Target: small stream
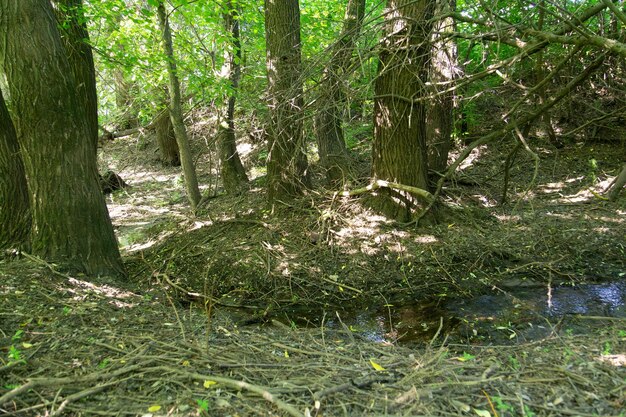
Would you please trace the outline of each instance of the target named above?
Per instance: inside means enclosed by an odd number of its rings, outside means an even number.
[[[377,342],[395,342],[407,344],[429,343],[436,335],[441,340],[447,336],[449,341],[480,343],[508,344],[536,340],[560,331],[579,332],[592,325],[599,325],[607,318],[626,320],[626,281],[597,284],[586,284],[571,286],[512,288],[505,291],[501,290],[469,299],[452,299],[434,300],[366,308],[355,311],[328,312],[321,314],[303,310],[295,310],[285,316],[298,326],[322,326],[337,330],[348,329],[354,336]]]

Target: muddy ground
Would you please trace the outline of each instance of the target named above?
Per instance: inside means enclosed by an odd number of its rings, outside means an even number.
[[[564,149],[537,146],[538,167],[529,153],[519,155],[512,169],[507,205],[501,205],[505,143],[477,149],[445,191],[437,225],[398,225],[371,211],[358,199],[340,198],[321,187],[289,206],[267,208],[263,192],[263,178],[254,149],[245,156],[252,179],[250,192],[240,196],[223,196],[214,178],[215,161],[210,152],[196,152],[205,202],[195,216],[187,209],[180,170],[160,166],[150,138],[132,137],[104,145],[100,165],[119,173],[130,186],[109,196],[107,201],[129,273],[128,281],[89,280],[66,274],[28,254],[4,258],[0,264],[0,413],[7,415],[307,415],[497,416],[623,416],[626,405],[626,265],[626,196],[609,203],[603,193],[620,169],[626,150],[624,143],[568,144]],[[556,312],[545,306],[553,296],[561,300],[581,299]],[[612,288],[611,296],[599,295],[604,287]]]

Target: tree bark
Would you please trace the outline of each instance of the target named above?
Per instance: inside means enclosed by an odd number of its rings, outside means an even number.
[[[159,148],[160,156],[162,163],[166,166],[181,166],[179,150],[171,120],[169,111],[166,108],[165,111],[160,114],[154,123],[157,143]]]
[[[30,228],[30,219],[28,193],[25,171],[19,147],[15,130],[0,90],[0,249],[15,248],[19,249],[27,246]]]
[[[94,61],[85,19],[82,0],[53,0],[61,37],[76,85],[76,95],[80,105],[85,109],[90,132],[88,139],[93,147],[93,152],[97,153],[98,129],[98,102]]]
[[[269,107],[267,178],[268,198],[272,204],[275,200],[287,199],[301,193],[310,183],[302,126],[303,89],[301,70],[300,14],[298,0],[265,0],[265,20]]]
[[[424,82],[427,78],[428,60],[430,56],[430,30],[428,22],[433,16],[434,2],[427,0],[388,0],[385,18],[384,37],[381,43],[377,78],[375,82],[373,159],[373,176],[375,180],[383,180],[428,190],[425,115],[426,109],[422,101],[413,99],[424,96]],[[414,210],[419,207],[419,199],[407,192],[391,190],[384,190],[373,200],[373,206],[390,217],[402,221],[409,221]]]
[[[28,182],[32,214],[31,249],[34,254],[52,262],[57,262],[64,267],[91,275],[123,276],[124,270],[105,201],[99,186],[95,151],[91,138],[93,134],[84,104],[76,93],[78,84],[74,79],[72,66],[67,58],[51,5],[48,0],[21,0],[0,3],[0,13],[3,23],[0,27],[0,44],[4,45],[0,58],[6,71],[18,140],[21,148]]]
[[[456,42],[445,35],[455,32],[455,24],[453,18],[448,14],[456,9],[456,0],[437,0],[436,15],[447,16],[437,20],[434,27],[432,40],[433,44],[430,66],[430,81],[436,90],[438,84],[442,85],[444,90],[448,90],[452,81],[458,78],[459,73]],[[428,103],[426,120],[428,152],[428,165],[430,170],[440,173],[444,171],[447,165],[449,152],[452,147],[452,135],[454,123],[454,110],[455,96],[453,91],[438,93],[434,90],[435,98]]]
[[[233,4],[232,0],[226,0],[223,5],[225,9],[223,12],[224,26],[231,39],[231,50],[227,48],[224,54],[224,64],[222,68],[221,76],[227,79],[230,87],[227,102],[226,117],[224,122],[220,123],[218,135],[219,152],[221,167],[221,178],[226,192],[230,194],[237,194],[247,188],[248,178],[236,147],[235,124],[234,115],[238,86],[241,73],[241,61],[242,57],[240,36],[239,15],[237,9]]]
[[[612,186],[609,196],[610,201],[616,201],[620,193],[626,184],[626,164],[625,164],[616,179]]]
[[[158,6],[158,14],[163,44],[164,52],[166,56],[169,79],[170,102],[168,107],[180,154],[180,158],[188,197],[191,206],[194,211],[201,199],[196,172],[192,157],[190,145],[183,119],[183,115],[181,105],[181,98],[180,87],[173,50],[171,31],[163,2],[161,1]]]
[[[352,59],[353,51],[360,32],[365,10],[365,0],[348,0],[343,26],[338,40],[335,44],[328,66],[324,70],[318,100],[318,107],[314,122],[320,163],[325,171],[327,182],[333,186],[341,185],[344,181],[350,160],[345,143],[342,122],[345,105],[345,93],[343,87],[343,83]]]

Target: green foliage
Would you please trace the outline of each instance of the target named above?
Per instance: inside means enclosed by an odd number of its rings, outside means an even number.
[[[495,407],[498,411],[507,413],[509,412],[513,413],[515,411],[515,407],[507,403],[499,396],[492,396],[491,399],[495,406]]]
[[[209,408],[209,404],[208,400],[204,399],[197,399],[196,402],[197,402],[198,410],[201,412],[208,413]]]
[[[14,345],[9,346],[8,360],[9,358],[9,363],[18,362],[25,362],[22,358],[22,354],[20,350]]]

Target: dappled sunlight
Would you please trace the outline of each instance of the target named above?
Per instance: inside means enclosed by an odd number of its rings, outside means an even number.
[[[70,284],[57,287],[60,291],[69,293],[73,295],[73,300],[79,302],[89,302],[95,296],[107,299],[109,303],[119,308],[131,308],[136,306],[131,299],[138,301],[139,297],[135,294],[129,291],[106,284],[99,284],[70,277],[65,284]],[[80,307],[86,307],[85,303],[81,303]]]
[[[424,244],[432,244],[437,243],[440,241],[435,236],[431,235],[419,235],[421,236],[417,236],[414,240],[415,243]]]
[[[173,215],[177,213],[167,207],[155,207],[147,205],[142,206],[138,206],[134,204],[120,204],[110,203],[108,204],[110,216],[113,218],[122,218],[127,219],[137,217],[144,219],[148,216],[154,216]],[[134,224],[145,224],[150,223],[147,221],[136,223]]]
[[[487,149],[487,145],[482,145],[472,150],[468,157],[460,164],[457,170],[461,171],[471,167],[475,165],[478,160],[484,155]],[[453,155],[454,159],[459,155]]]
[[[493,207],[497,206],[498,202],[494,200],[489,198],[488,196],[481,194],[475,194],[470,197],[475,201],[477,202],[483,207]]]
[[[622,353],[618,354],[602,354],[595,359],[603,363],[611,365],[615,367],[626,367],[626,354]]]
[[[245,143],[241,143],[237,144],[237,151],[242,159],[248,157],[255,149],[254,145],[251,143],[247,142]]]
[[[512,223],[518,222],[521,220],[521,216],[519,215],[505,214],[495,214],[494,217],[496,217],[499,221],[503,223],[508,222],[514,222]]]

